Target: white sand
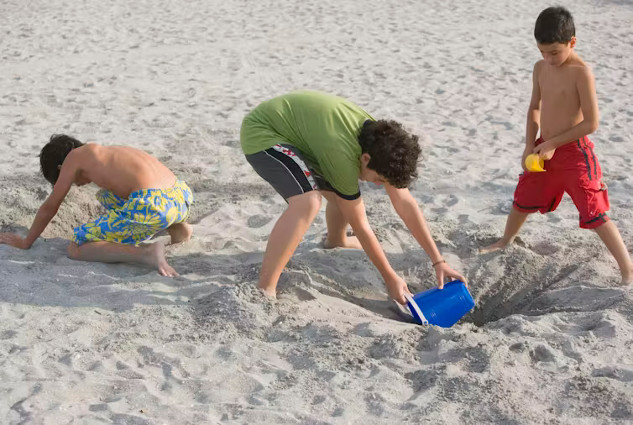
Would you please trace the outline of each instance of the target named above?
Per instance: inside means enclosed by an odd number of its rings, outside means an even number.
[[[477,248],[501,235],[518,174],[533,63],[540,58],[531,34],[535,18],[548,3],[463,0],[458,2],[403,0],[187,1],[7,0],[0,2],[0,229],[24,232],[51,188],[39,174],[37,153],[51,133],[66,132],[84,140],[133,145],[156,155],[192,186],[197,198],[193,215],[195,237],[190,243],[168,249],[170,262],[183,276],[172,280],[140,267],[76,262],[65,257],[65,247],[73,226],[99,213],[91,188],[73,189],[57,217],[29,252],[0,246],[0,424],[192,424],[213,423],[336,424],[423,423],[580,424],[633,423],[633,289],[618,286],[618,268],[595,234],[578,228],[577,213],[568,197],[555,214],[531,217],[518,244],[502,253],[477,255]],[[281,279],[279,301],[266,301],[254,288],[266,238],[285,203],[249,167],[239,149],[239,125],[244,114],[264,99],[298,88],[320,89],[350,98],[377,117],[398,118],[424,137],[426,158],[412,192],[423,206],[437,242],[453,266],[467,273],[478,308],[452,329],[426,328],[401,321],[387,300],[381,278],[362,252],[323,251],[319,244],[325,230],[323,213],[316,219]],[[579,54],[594,67],[602,118],[600,129],[593,136],[610,190],[612,213],[628,246],[633,246],[632,110],[633,86],[633,5],[627,1],[579,0],[570,4],[576,20]],[[394,267],[416,291],[433,286],[434,278],[428,259],[398,219],[382,190],[365,185],[363,191],[371,221]]]

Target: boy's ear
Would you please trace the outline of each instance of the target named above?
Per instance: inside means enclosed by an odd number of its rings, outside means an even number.
[[[371,156],[367,153],[362,153],[361,158],[360,156],[361,162],[364,166],[368,166],[367,165],[371,159]]]
[[[570,41],[570,47],[573,48],[575,47],[576,43],[576,38],[577,37],[573,36]]]

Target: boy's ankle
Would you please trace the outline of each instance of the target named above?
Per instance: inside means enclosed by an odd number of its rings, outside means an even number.
[[[625,285],[633,283],[633,262],[631,262],[625,267],[620,267],[621,275],[622,279],[621,284]]]
[[[276,286],[258,284],[258,288],[262,291],[263,294],[269,297],[276,298]]]
[[[516,237],[517,236],[513,236],[513,237],[507,239],[502,237],[501,242],[504,246],[508,246],[512,244],[513,244]]]

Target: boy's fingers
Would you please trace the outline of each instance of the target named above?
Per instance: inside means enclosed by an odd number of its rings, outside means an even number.
[[[453,276],[452,276],[454,279],[462,281],[466,286],[468,286],[466,278],[460,274],[456,272],[455,272]]]
[[[439,273],[437,276],[438,280],[438,289],[443,289],[444,285],[444,275],[443,273]]]

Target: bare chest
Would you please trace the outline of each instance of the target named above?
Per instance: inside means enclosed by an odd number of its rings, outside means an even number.
[[[576,108],[579,104],[579,96],[573,76],[568,73],[561,73],[557,74],[552,74],[542,77],[539,82],[543,107],[547,108],[552,107],[558,108],[562,105],[566,105],[569,108]]]

